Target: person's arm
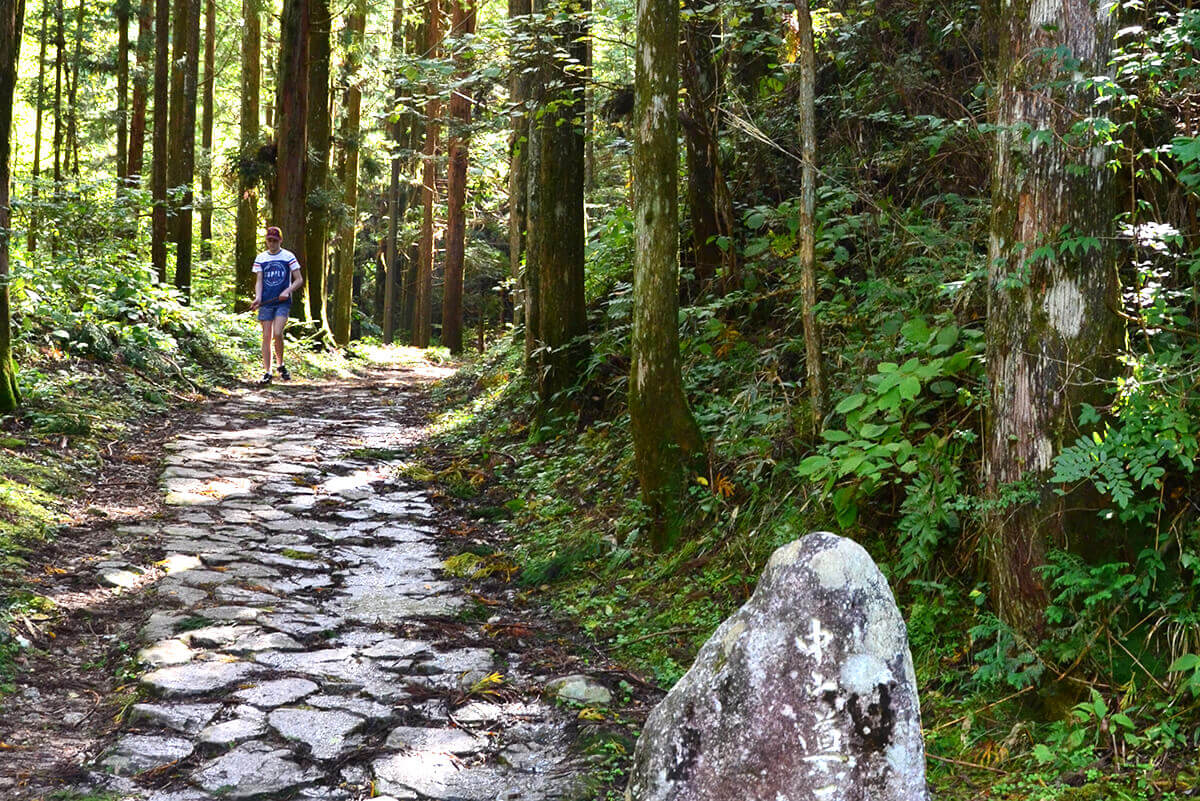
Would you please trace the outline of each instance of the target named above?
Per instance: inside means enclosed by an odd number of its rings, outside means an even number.
[[[302,274],[298,265],[292,268],[291,273],[292,281],[284,291],[280,293],[280,298],[285,299],[290,298],[293,293],[302,286],[304,282]]]
[[[261,306],[262,280],[262,273],[257,271],[256,275],[255,296],[250,308],[252,311],[255,310]]]

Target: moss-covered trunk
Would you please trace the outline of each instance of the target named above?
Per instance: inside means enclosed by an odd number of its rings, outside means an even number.
[[[691,294],[694,298],[711,286],[719,268],[728,262],[728,273],[732,273],[735,250],[730,244],[722,250],[720,239],[732,237],[732,201],[719,164],[718,135],[721,84],[714,52],[721,37],[720,12],[702,0],[688,0],[689,18],[685,27],[681,71],[686,92],[684,102],[686,113],[684,132],[687,149],[687,194],[692,230],[692,264],[695,286]]]
[[[335,278],[334,305],[332,314],[334,339],[340,345],[346,345],[350,341],[354,279],[354,261],[357,227],[358,181],[360,138],[362,52],[367,9],[366,0],[357,0],[346,22],[346,52],[344,66],[346,79],[345,108],[340,131],[340,154],[338,174],[342,188],[342,199],[346,208],[345,221],[338,232],[335,256]]]
[[[183,102],[179,146],[180,177],[183,190],[177,217],[175,286],[183,292],[185,297],[190,296],[192,279],[192,254],[196,129],[196,118],[199,65],[201,0],[189,0],[188,4],[183,81]]]
[[[461,85],[451,95],[449,110],[451,128],[448,145],[447,209],[446,248],[442,313],[442,344],[455,354],[462,351],[463,306],[462,301],[465,254],[466,186],[469,152],[469,128],[471,120],[471,98],[466,87]],[[451,33],[455,38],[474,34],[476,18],[475,0],[453,0],[453,12]],[[460,82],[466,78],[469,70],[461,56],[456,54],[457,77]]]
[[[48,40],[48,23],[51,7],[50,3],[44,0],[42,6],[41,26],[35,108],[35,125],[34,148],[30,200],[30,219],[26,242],[26,248],[31,255],[35,252],[40,219],[38,198],[39,194],[41,152],[45,97],[45,65]],[[143,6],[149,1],[143,0]]]
[[[636,91],[633,181],[636,236],[632,352],[629,401],[636,466],[642,495],[651,515],[651,541],[656,550],[665,550],[677,539],[680,528],[680,506],[686,494],[692,464],[703,448],[700,432],[687,406],[681,379],[678,337],[677,66],[679,15],[677,0],[644,0],[638,5]]]
[[[822,427],[824,407],[824,384],[821,357],[821,339],[815,316],[816,293],[815,237],[816,143],[815,106],[815,54],[811,14],[806,2],[798,6],[797,66],[799,89],[799,135],[802,164],[798,254],[801,289],[802,322],[806,351],[806,374],[814,433],[819,433]]]
[[[584,76],[580,73],[587,60],[587,15],[590,10],[590,0],[570,4],[571,15],[556,21],[555,36],[559,51],[568,54],[550,73],[556,77],[545,101],[552,104],[534,125],[540,126],[536,172],[531,174],[539,195],[537,212],[542,233],[536,237],[538,296],[536,302],[537,329],[541,355],[537,371],[540,398],[544,404],[579,379],[590,350],[587,340],[584,280],[585,242],[584,194],[585,186],[585,151],[582,131],[585,96]]]
[[[167,275],[168,202],[167,193],[168,172],[167,167],[169,112],[169,17],[170,5],[169,0],[155,0],[155,61],[154,84],[154,124],[152,142],[152,174],[151,181],[153,202],[151,235],[151,248],[152,266],[158,282],[165,283]]]
[[[19,405],[20,399],[12,357],[11,328],[8,285],[9,263],[9,233],[11,221],[10,190],[10,142],[14,96],[18,70],[19,52],[24,20],[24,0],[18,0],[0,5],[0,412],[10,411]]]
[[[1049,482],[1054,457],[1079,434],[1075,423],[1083,401],[1103,402],[1102,377],[1112,374],[1121,337],[1114,231],[1116,201],[1111,172],[1105,168],[1106,152],[1089,133],[1085,118],[1095,113],[1093,92],[1081,83],[1107,71],[1115,25],[1110,6],[1072,0],[1057,5],[1025,0],[994,10],[993,27],[999,42],[999,85],[995,105],[998,128],[994,166],[988,286],[987,369],[990,398],[983,471],[987,495],[995,507],[987,521],[986,552],[995,611],[1014,628],[1034,636],[1040,631],[1048,595],[1039,572],[1048,546],[1069,544],[1064,501]]]
[[[116,175],[119,188],[123,188],[125,184],[127,166],[128,128],[128,90],[130,42],[129,37],[129,23],[132,11],[130,0],[117,0],[113,10],[117,23],[118,40],[117,53],[117,102],[116,125]]]
[[[130,115],[126,175],[127,183],[131,186],[143,186],[145,136],[147,117],[147,104],[151,63],[153,56],[153,0],[141,0],[138,15],[138,35],[136,47],[136,63],[132,78],[133,85]]]
[[[435,247],[434,235],[437,170],[437,152],[441,129],[440,121],[442,105],[438,87],[426,86],[426,93],[429,97],[426,108],[425,135],[422,175],[422,222],[419,241],[419,255],[415,285],[413,289],[414,301],[411,343],[417,347],[429,347],[432,335],[432,300]],[[428,30],[426,39],[428,56],[434,58],[439,57],[442,33],[440,0],[428,0],[426,20]]]
[[[215,74],[216,10],[215,0],[205,0],[204,49],[204,76],[202,94],[203,109],[201,126],[202,130],[203,165],[201,175],[201,192],[200,257],[202,261],[212,261],[212,178]]]
[[[398,238],[403,215],[401,208],[401,162],[399,150],[405,132],[401,120],[396,120],[389,125],[393,150],[390,161],[390,176],[388,194],[388,228],[384,246],[385,274],[384,278],[382,324],[383,341],[388,344],[392,343],[398,326],[397,291],[398,277]],[[393,102],[398,106],[402,95],[402,86],[399,63],[404,51],[405,13],[404,0],[394,0],[392,8],[391,51],[393,62],[396,66],[391,76],[393,87]],[[410,323],[404,322],[399,327],[408,327]]]
[[[311,18],[309,41],[308,83],[310,88],[307,123],[307,144],[308,160],[305,182],[306,223],[304,261],[306,269],[309,318],[318,328],[327,327],[326,304],[327,243],[328,239],[328,188],[331,136],[329,81],[331,48],[331,14],[328,0],[310,0]]]
[[[276,224],[281,227],[285,246],[299,257],[306,252],[305,219],[305,194],[307,163],[307,126],[309,93],[307,64],[308,60],[310,13],[309,0],[284,0],[281,21],[280,56],[278,63],[277,102],[277,161],[274,212]],[[308,309],[302,293],[300,297],[293,296],[292,312],[295,316]],[[304,279],[309,280],[309,266],[301,263]]]
[[[522,264],[526,244],[525,239],[527,224],[527,163],[529,121],[524,105],[530,96],[530,79],[524,68],[528,66],[528,54],[520,45],[518,36],[510,45],[512,71],[509,82],[510,100],[512,107],[512,130],[510,138],[509,209],[509,253],[510,275],[514,293],[514,326],[519,328],[524,321],[524,280]],[[516,31],[527,25],[532,9],[531,0],[508,0],[508,16]]]
[[[242,88],[240,112],[239,149],[244,164],[255,164],[260,143],[259,115],[261,68],[261,26],[259,14],[259,0],[242,0],[242,59],[241,66]],[[250,175],[239,170],[239,190],[236,225],[235,260],[235,311],[247,310],[253,297],[255,280],[252,269],[258,248],[258,182]]]

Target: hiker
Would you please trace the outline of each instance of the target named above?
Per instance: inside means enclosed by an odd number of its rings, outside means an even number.
[[[292,294],[304,284],[299,263],[292,251],[281,248],[282,237],[280,228],[272,225],[266,229],[265,239],[267,250],[257,256],[253,268],[256,278],[255,297],[251,305],[251,310],[258,309],[258,318],[262,326],[262,352],[264,371],[261,383],[266,384],[270,383],[272,376],[271,368],[272,364],[271,344],[273,339],[278,365],[278,373],[281,380],[290,381],[290,374],[284,364],[284,331],[290,312]]]

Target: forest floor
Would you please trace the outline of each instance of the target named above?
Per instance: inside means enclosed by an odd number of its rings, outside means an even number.
[[[585,648],[571,630],[507,582],[513,574],[501,560],[482,570],[502,547],[497,531],[463,516],[462,503],[425,484],[412,456],[428,437],[429,385],[453,373],[451,368],[419,365],[369,371],[364,377],[244,388],[162,425],[146,426],[115,447],[109,469],[83,492],[89,513],[26,557],[26,580],[39,596],[53,600],[43,613],[27,613],[19,620],[30,643],[0,714],[0,796],[13,799],[113,798],[188,801],[259,796],[353,801],[382,794],[398,798],[598,798],[617,788],[604,785],[614,741],[605,734],[609,688],[640,688],[622,700],[635,716],[656,700],[651,688]],[[473,564],[471,585],[454,579],[443,567]],[[555,691],[553,679],[578,677]]]

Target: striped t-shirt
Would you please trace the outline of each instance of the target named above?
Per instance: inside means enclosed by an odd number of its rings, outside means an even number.
[[[278,302],[280,293],[286,289],[291,282],[291,271],[301,269],[298,261],[293,253],[286,249],[282,249],[273,254],[268,251],[264,251],[257,256],[253,267],[253,272],[262,274],[262,292],[261,299],[263,303],[268,303]]]

